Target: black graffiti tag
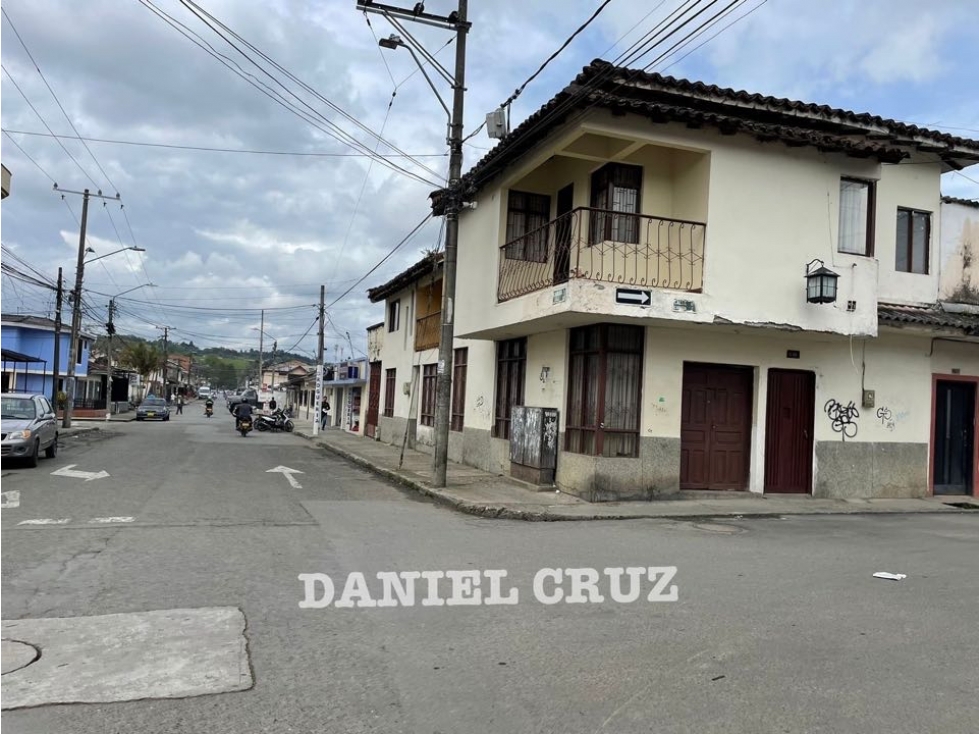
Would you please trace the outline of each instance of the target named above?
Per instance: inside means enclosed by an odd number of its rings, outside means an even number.
[[[843,441],[847,438],[854,438],[858,432],[858,426],[856,420],[859,416],[859,412],[852,401],[845,406],[835,399],[831,399],[824,405],[824,411],[831,422],[831,427],[834,432],[840,433]]]

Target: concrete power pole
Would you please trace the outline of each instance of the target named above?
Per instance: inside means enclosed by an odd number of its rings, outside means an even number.
[[[168,384],[167,385],[168,367],[168,338],[169,326],[157,327],[163,330],[164,334],[164,347],[162,369],[162,390],[164,398],[169,399]]]
[[[393,26],[409,37],[410,45],[398,36],[380,40],[379,45],[386,48],[396,48],[404,44],[411,51],[414,46],[434,66],[441,68],[436,59],[414,40],[400,21],[406,20],[456,31],[455,73],[450,75],[454,94],[449,126],[448,142],[450,147],[449,178],[444,207],[446,226],[446,238],[443,271],[443,286],[435,422],[435,444],[432,486],[444,487],[446,483],[448,442],[450,425],[454,335],[454,304],[458,242],[458,216],[463,204],[461,181],[465,85],[466,39],[471,25],[467,20],[468,0],[458,0],[458,10],[445,17],[425,12],[424,3],[417,3],[412,9],[395,7],[370,0],[357,0],[358,9],[383,15]],[[430,85],[441,103],[445,106],[430,79]],[[428,79],[423,65],[416,59],[416,63]]]
[[[76,363],[80,357],[78,346],[82,315],[81,306],[82,288],[86,250],[85,243],[90,192],[87,188],[83,193],[83,200],[77,258],[75,286],[73,292],[73,306],[67,377],[67,400],[64,412],[62,427],[67,429],[71,427],[71,420],[75,394],[75,385]]]
[[[260,339],[258,361],[258,374],[256,391],[261,392],[262,388],[263,370],[263,348],[264,326],[264,310],[261,311],[260,335]]]
[[[314,392],[314,401],[315,407],[313,427],[313,435],[318,436],[322,419],[321,410],[323,391],[324,367],[324,343],[325,321],[325,285],[321,285],[318,315],[318,339],[316,381]]]
[[[58,385],[60,374],[61,345],[60,341],[62,325],[63,281],[63,270],[59,267],[57,283],[54,332],[55,336],[54,347],[51,402],[57,412],[58,404]]]

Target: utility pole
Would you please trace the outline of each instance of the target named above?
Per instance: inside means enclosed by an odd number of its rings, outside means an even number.
[[[162,330],[164,333],[163,356],[162,367],[162,385],[161,389],[163,394],[162,397],[169,400],[169,395],[167,382],[168,370],[168,338],[169,326],[158,326],[155,328]]]
[[[67,377],[67,398],[62,426],[64,429],[71,428],[71,419],[75,395],[75,383],[76,363],[80,357],[78,345],[81,322],[81,302],[84,265],[84,259],[86,252],[85,242],[90,191],[86,188],[83,193],[83,200],[77,258],[75,286],[73,292],[73,306]]]
[[[264,326],[264,308],[261,312],[260,339],[258,362],[258,382],[256,390],[260,392],[262,390],[263,370],[263,348]]]
[[[108,389],[106,419],[108,421],[112,412],[113,372],[113,338],[115,331],[113,318],[115,305],[113,297],[109,302],[108,307],[108,319],[106,327],[108,337],[107,356]]]
[[[58,403],[58,385],[60,374],[60,368],[61,348],[60,339],[62,327],[63,280],[63,275],[62,268],[58,268],[58,274],[56,296],[54,343],[54,354],[53,359],[54,363],[52,379],[52,396],[51,401],[57,413]]]
[[[313,435],[318,436],[322,419],[321,412],[324,372],[324,341],[325,319],[325,285],[321,285],[318,315],[318,339],[316,381],[314,392],[314,401],[315,407],[313,427]]]
[[[88,207],[90,198],[112,199],[119,200],[119,195],[112,197],[102,195],[102,191],[92,194],[89,189],[85,189],[81,192],[59,189],[56,183],[53,188],[63,194],[74,194],[83,196],[83,201],[76,270],[75,288],[72,293],[73,303],[71,334],[71,340],[69,346],[69,353],[67,381],[67,391],[68,398],[64,413],[63,428],[71,428],[71,417],[75,396],[75,382],[76,364],[81,356],[79,352],[79,343],[81,324],[81,302],[86,250],[85,242],[87,226]],[[135,247],[125,248],[142,252],[142,248]]]
[[[271,365],[272,373],[270,386],[270,390],[273,394],[273,400],[274,398],[275,379],[276,373],[276,365],[275,361],[277,349],[277,339],[273,343],[273,348],[271,356]]]

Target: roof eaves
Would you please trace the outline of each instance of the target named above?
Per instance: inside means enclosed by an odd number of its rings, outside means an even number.
[[[379,302],[407,287],[421,278],[435,271],[436,267],[441,265],[444,255],[440,253],[436,254],[427,254],[424,258],[400,273],[386,283],[367,290],[369,300],[373,303]]]

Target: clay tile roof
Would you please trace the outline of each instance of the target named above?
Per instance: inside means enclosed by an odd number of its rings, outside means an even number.
[[[645,116],[655,123],[681,122],[692,128],[709,127],[728,135],[745,134],[763,142],[781,142],[790,146],[811,146],[822,150],[898,164],[915,152],[934,154],[942,160],[946,170],[956,170],[979,161],[979,142],[877,116],[794,100],[773,97],[615,66],[605,60],[596,60],[584,68],[574,81],[521,123],[463,177],[463,184],[469,197],[564,122],[591,107],[604,108],[617,114],[632,113]],[[435,213],[440,213],[445,189],[431,194]]]
[[[368,297],[373,304],[381,301],[407,287],[424,276],[435,271],[436,266],[441,266],[444,257],[443,252],[433,256],[428,255],[387,282],[381,285],[368,290]]]
[[[942,202],[948,204],[957,204],[979,209],[979,201],[949,196],[942,196]]]
[[[914,306],[890,304],[878,304],[878,320],[881,325],[902,326],[908,325],[961,330],[965,335],[974,336],[979,336],[979,314],[951,312],[946,311],[938,304],[926,306]]]

